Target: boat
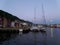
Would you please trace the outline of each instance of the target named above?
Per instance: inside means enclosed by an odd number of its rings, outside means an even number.
[[[46,28],[42,28],[41,27],[40,32],[46,32]]]
[[[45,14],[43,6],[43,2],[42,4],[42,14],[44,19],[45,25],[46,23]],[[40,32],[46,32],[46,27],[44,26],[40,28]]]
[[[37,25],[35,24],[34,23],[30,29],[32,32],[39,32],[39,29]],[[36,8],[34,8],[34,22],[36,22]]]
[[[19,29],[19,32],[23,32],[23,29]]]
[[[33,26],[29,29],[33,32],[39,32],[39,28],[37,26]]]
[[[38,32],[41,31],[41,32],[46,32],[46,27],[42,26],[41,28],[40,26],[38,27],[38,26],[36,26],[36,24],[33,25],[30,30],[35,32]],[[43,8],[43,4],[42,4],[42,13],[43,13],[43,18],[44,18],[44,21],[46,25],[46,20],[45,20],[45,16],[44,16],[44,8]],[[34,9],[34,15],[35,17],[34,17],[34,22],[36,22],[36,8]],[[40,28],[39,27],[40,27]]]

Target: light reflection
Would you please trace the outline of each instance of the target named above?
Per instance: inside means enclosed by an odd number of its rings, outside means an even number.
[[[19,34],[21,37],[23,33],[21,32],[19,32]]]
[[[54,37],[53,30],[53,28],[51,28],[51,37]]]

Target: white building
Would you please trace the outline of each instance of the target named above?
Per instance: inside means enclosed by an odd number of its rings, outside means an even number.
[[[15,27],[15,22],[11,22],[11,27]]]

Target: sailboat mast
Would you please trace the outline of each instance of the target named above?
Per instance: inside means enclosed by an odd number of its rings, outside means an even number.
[[[45,13],[44,10],[43,2],[42,5],[42,14],[44,19],[43,19],[46,25]]]
[[[36,8],[34,8],[34,24],[36,21]]]

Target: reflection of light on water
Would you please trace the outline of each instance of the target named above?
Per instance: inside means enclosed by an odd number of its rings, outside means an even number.
[[[20,32],[19,31],[19,35],[22,35],[24,33]]]
[[[21,37],[23,29],[19,29],[19,34]]]
[[[53,37],[53,28],[51,28],[51,33],[51,37]],[[52,16],[50,21],[52,24],[53,20],[52,21],[53,17]],[[51,23],[51,27],[53,26]]]
[[[51,37],[53,37],[53,28],[51,28]]]

